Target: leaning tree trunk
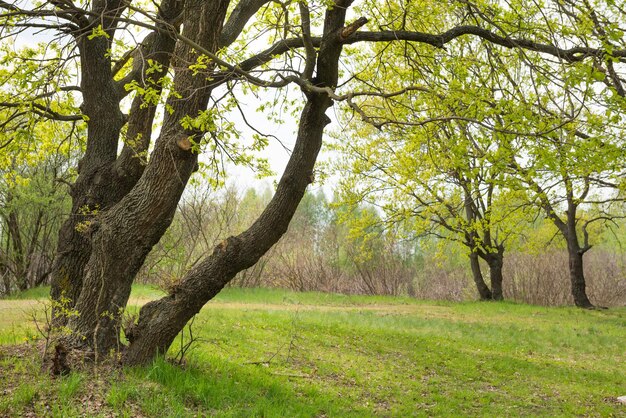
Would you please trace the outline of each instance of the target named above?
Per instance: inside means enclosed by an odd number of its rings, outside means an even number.
[[[213,252],[189,272],[167,297],[149,303],[141,309],[138,324],[127,334],[131,343],[124,356],[125,364],[142,364],[150,361],[159,353],[165,353],[174,339],[190,318],[198,312],[206,302],[212,298],[239,272],[251,266],[276,243],[285,232],[307,186],[313,179],[313,169],[322,141],[324,127],[330,122],[324,111],[333,104],[326,92],[307,91],[307,101],[302,111],[296,143],[292,154],[279,183],[275,194],[265,210],[249,229],[237,236],[228,238],[215,248]],[[317,86],[335,88],[338,77],[338,61],[341,53],[343,37],[349,36],[343,28],[346,10],[351,1],[344,1],[327,11],[323,37],[317,61],[317,76],[315,80]]]
[[[492,292],[484,281],[480,266],[478,255],[474,251],[469,255],[471,267],[473,279],[475,283],[479,296],[480,300],[492,300],[493,298]]]
[[[214,297],[239,272],[253,265],[284,234],[308,184],[312,181],[313,168],[321,144],[323,128],[330,122],[324,112],[331,103],[327,96],[322,95],[309,99],[302,113],[297,143],[273,198],[261,216],[247,231],[236,237],[230,237],[215,248],[212,254],[188,273],[170,295],[157,301],[151,302],[142,308],[138,324],[128,337],[131,342],[125,357],[125,362],[131,364],[145,363],[150,360],[158,353],[165,353],[173,340],[190,318],[198,312],[206,302]]]

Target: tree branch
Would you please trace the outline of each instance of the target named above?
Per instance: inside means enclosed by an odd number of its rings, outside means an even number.
[[[61,121],[79,121],[84,119],[81,115],[64,115],[52,110],[50,107],[33,102],[28,104],[20,103],[0,102],[0,107],[11,108],[26,108],[30,106],[32,109],[33,113],[35,113],[46,118]]]
[[[574,47],[567,49],[557,47],[553,45],[545,44],[527,39],[501,36],[481,27],[468,25],[458,26],[438,35],[411,31],[392,31],[370,32],[360,31],[344,41],[348,44],[367,41],[372,42],[388,42],[402,40],[428,44],[441,49],[448,43],[457,38],[467,35],[475,35],[494,44],[509,48],[520,48],[551,55],[569,62],[578,62],[590,57],[601,57],[607,53],[604,49],[587,47]],[[626,49],[612,50],[611,56],[618,58],[626,58]]]

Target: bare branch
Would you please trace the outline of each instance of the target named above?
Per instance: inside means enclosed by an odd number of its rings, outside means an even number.
[[[300,1],[299,4],[301,18],[302,22],[301,26],[302,28],[303,40],[306,52],[306,58],[305,67],[302,76],[305,80],[311,80],[312,78],[317,56],[316,51],[311,38],[310,13],[308,6],[304,2]]]

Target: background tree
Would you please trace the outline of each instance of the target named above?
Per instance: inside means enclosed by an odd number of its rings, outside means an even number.
[[[553,222],[567,245],[572,296],[576,305],[582,307],[593,307],[587,295],[582,256],[591,248],[588,229],[591,224],[609,222],[620,217],[623,195],[620,191],[625,167],[619,156],[624,150],[622,123],[623,113],[615,111],[615,101],[621,101],[619,94],[611,94],[612,98],[606,101],[606,95],[597,95],[599,84],[606,82],[595,66],[584,63],[572,65],[561,62],[542,62],[522,56],[527,67],[521,76],[512,74],[509,67],[501,67],[508,81],[502,101],[513,103],[518,117],[514,124],[528,132],[535,130],[533,135],[522,137],[505,132],[498,132],[502,159],[508,160],[509,170],[514,179],[510,187],[525,191],[531,203],[544,212],[546,217]],[[510,126],[511,118],[501,118],[505,126]],[[610,82],[605,94],[616,89]],[[500,56],[491,54],[496,63],[501,62]]]
[[[67,212],[68,199],[66,186],[75,176],[73,167],[82,151],[83,131],[77,123],[82,119],[78,116],[62,117],[59,112],[76,109],[74,98],[70,96],[59,98],[52,95],[50,89],[67,77],[70,70],[57,67],[54,61],[45,59],[46,49],[42,47],[25,47],[17,54],[15,45],[9,40],[0,46],[0,61],[2,66],[0,72],[0,176],[0,273],[3,278],[4,292],[9,293],[16,289],[23,290],[40,284],[47,279],[57,240],[56,233],[60,224]],[[35,68],[41,68],[48,73],[49,79],[35,80],[32,74]],[[33,95],[33,101],[29,103],[14,102],[15,98],[24,94]],[[48,117],[58,115],[63,121],[52,121]]]
[[[355,111],[363,120],[363,124],[350,123],[351,130],[338,136],[336,149],[345,157],[337,168],[345,180],[341,186],[346,200],[353,204],[364,201],[377,205],[385,214],[387,224],[408,222],[408,228],[418,235],[428,234],[443,239],[457,241],[467,248],[474,281],[481,300],[502,300],[502,269],[506,241],[519,230],[524,214],[519,212],[524,206],[506,184],[508,167],[501,161],[496,127],[504,110],[493,95],[501,89],[499,67],[515,65],[510,59],[497,66],[484,62],[489,60],[489,46],[482,48],[479,41],[468,39],[455,42],[453,51],[440,52],[408,50],[398,45],[390,46],[378,54],[379,66],[360,73],[359,82],[384,86],[397,91],[407,90],[405,94],[353,102],[346,116],[348,120]],[[483,280],[479,258],[489,265],[491,288]],[[346,142],[344,134],[357,139]],[[385,65],[390,61],[398,62],[392,67]]]
[[[62,169],[53,157],[38,162],[36,166],[11,167],[9,172],[3,173],[0,212],[1,223],[0,232],[2,249],[0,251],[0,264],[4,267],[2,273],[4,286],[3,293],[8,294],[17,289],[22,291],[42,284],[47,280],[54,252],[57,231],[66,213],[69,202],[64,187],[59,181],[63,177],[56,177]]]
[[[415,193],[422,206],[433,206],[434,201],[445,207],[449,202],[443,197],[450,187],[429,185],[437,176],[427,172],[423,175],[402,171],[400,155],[425,153],[434,155],[435,166],[441,166],[443,175],[451,174],[442,184],[471,183],[444,163],[449,155],[468,161],[467,173],[484,180],[488,197],[495,187],[524,194],[527,188],[536,194],[529,199],[552,218],[568,243],[572,292],[576,305],[583,307],[592,306],[585,293],[582,260],[587,245],[581,244],[586,226],[576,220],[575,212],[579,204],[620,202],[619,192],[609,192],[608,188],[620,189],[619,181],[623,168],[616,156],[623,145],[619,138],[621,115],[616,114],[615,105],[620,102],[621,79],[607,77],[602,63],[582,61],[592,50],[570,50],[581,55],[556,54],[556,62],[528,54],[522,50],[502,51],[485,42],[456,42],[452,60],[444,52],[435,56],[399,48],[388,48],[376,55],[401,64],[392,66],[379,65],[376,72],[362,72],[361,77],[368,85],[377,84],[373,79],[384,79],[387,86],[393,79],[406,80],[399,68],[404,64],[413,71],[413,85],[404,85],[405,90],[415,91],[415,97],[433,96],[429,102],[412,106],[393,96],[380,95],[387,100],[374,102],[370,99],[351,103],[351,108],[366,122],[380,129],[386,127],[389,138],[374,145],[395,152],[388,144],[396,142],[391,124],[405,129],[398,137],[406,139],[406,127],[420,128],[427,123],[437,124],[436,132],[427,132],[419,147],[394,154],[392,162],[376,163],[363,181],[367,184],[391,179],[387,186],[398,188],[408,195],[414,186],[405,187],[403,180],[407,178],[421,179],[421,189]],[[563,27],[562,9],[551,5],[527,8],[522,14],[514,8],[466,3],[467,20],[504,33],[516,33],[527,28],[519,22],[532,16],[557,40],[600,37],[599,44],[607,44],[607,37],[601,34],[603,25],[615,26],[607,20],[598,18],[590,7],[578,8],[578,24],[589,23],[574,34]],[[437,147],[436,137],[451,130],[452,122],[460,126],[468,147],[460,153],[454,153],[458,140],[449,137],[447,146]],[[526,178],[524,186],[518,187],[510,169],[518,163],[504,163],[510,158],[524,162],[525,167],[512,168],[519,173],[542,178],[534,184]],[[466,221],[469,226],[467,246],[476,248],[472,238],[478,230],[469,220],[476,219],[477,211],[467,205]],[[542,142],[542,138],[573,135],[567,146],[558,148]],[[496,250],[484,257],[497,273],[502,258]],[[489,296],[480,276],[478,263],[474,261],[474,276],[484,298]],[[554,215],[565,200],[570,220],[556,220]],[[611,99],[606,100],[594,92],[599,82],[603,82]],[[492,171],[490,177],[480,173],[470,161],[478,161]],[[604,207],[600,216],[589,218],[592,223],[613,218]],[[374,152],[360,159],[377,161],[382,154]],[[620,62],[611,49],[609,68]],[[387,189],[367,186],[363,189],[368,193]],[[460,211],[447,209],[447,215],[454,217]],[[542,187],[550,188],[552,199],[548,198]],[[604,132],[595,128],[612,126],[617,126]],[[582,148],[584,155],[577,155],[573,148]],[[482,139],[485,135],[492,137],[487,144]],[[562,199],[556,195],[567,194],[571,197]],[[589,191],[597,197],[587,200]],[[582,176],[584,185],[575,186]],[[511,147],[511,137],[515,137],[516,145]],[[407,109],[411,109],[413,118],[407,116]],[[449,231],[457,225],[447,225]],[[486,237],[492,237],[488,227]],[[434,222],[443,223],[436,216]],[[356,155],[353,147],[348,152]],[[356,59],[362,59],[362,51]],[[410,165],[417,168],[421,163]]]

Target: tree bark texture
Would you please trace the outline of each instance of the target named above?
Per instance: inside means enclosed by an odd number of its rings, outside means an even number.
[[[175,68],[174,88],[181,97],[169,97],[168,104],[174,112],[166,114],[163,127],[145,171],[133,189],[121,199],[119,203],[98,218],[92,233],[93,250],[84,271],[84,286],[75,306],[80,315],[70,321],[70,328],[99,354],[104,354],[117,346],[119,316],[129,297],[132,282],[150,250],[159,240],[172,221],[178,202],[190,176],[197,164],[197,154],[190,149],[179,145],[181,140],[191,142],[192,136],[199,139],[202,133],[184,131],[179,122],[185,116],[194,117],[207,106],[211,91],[205,73],[194,75],[186,62]],[[218,47],[218,38],[229,1],[208,2],[195,0],[186,2],[183,34],[214,53]],[[198,54],[185,44],[179,44],[174,55],[185,57],[193,62]]]
[[[217,246],[212,253],[189,272],[167,297],[146,304],[141,310],[138,323],[129,335],[130,344],[123,359],[126,364],[143,364],[150,361],[159,353],[165,353],[172,342],[190,318],[198,312],[206,302],[212,298],[240,271],[254,265],[262,255],[274,245],[286,231],[289,223],[308,185],[313,179],[313,169],[322,141],[324,128],[330,121],[325,112],[333,102],[326,94],[307,92],[307,101],[302,111],[296,143],[292,154],[272,199],[264,211],[248,230],[235,237],[230,237]],[[338,75],[338,62],[342,47],[341,33],[345,20],[345,11],[351,2],[338,2],[337,6],[326,12],[324,35],[317,60],[317,76],[315,81],[318,86],[336,87]]]
[[[120,100],[125,96],[123,85],[134,79],[146,82],[159,94],[163,88],[157,81],[167,73],[176,39],[169,31],[174,30],[167,24],[180,14],[183,4],[181,0],[164,0],[161,4],[160,18],[164,21],[158,24],[160,30],[149,35],[133,56],[133,69],[128,77],[118,82],[114,82],[107,51],[110,46],[108,39],[99,37],[89,40],[85,34],[76,35],[81,55],[83,104],[81,108],[88,118],[87,150],[79,165],[79,176],[70,191],[72,206],[70,215],[60,229],[57,251],[51,270],[51,297],[58,302],[63,294],[68,301],[68,308],[73,308],[82,290],[84,269],[91,255],[92,247],[91,236],[93,223],[97,217],[121,200],[134,186],[142,174],[145,166],[140,154],[147,151],[152,133],[152,125],[156,109],[154,103],[146,104],[141,96],[134,97],[128,122],[127,139],[120,155],[116,156],[120,133],[125,121],[119,109]],[[161,70],[155,71],[150,77],[144,76],[148,58],[161,66]],[[55,315],[55,323],[65,323],[66,318]],[[116,20],[109,18],[107,21],[113,28]],[[117,9],[111,9],[114,16],[118,13]],[[110,7],[120,7],[117,3]]]

